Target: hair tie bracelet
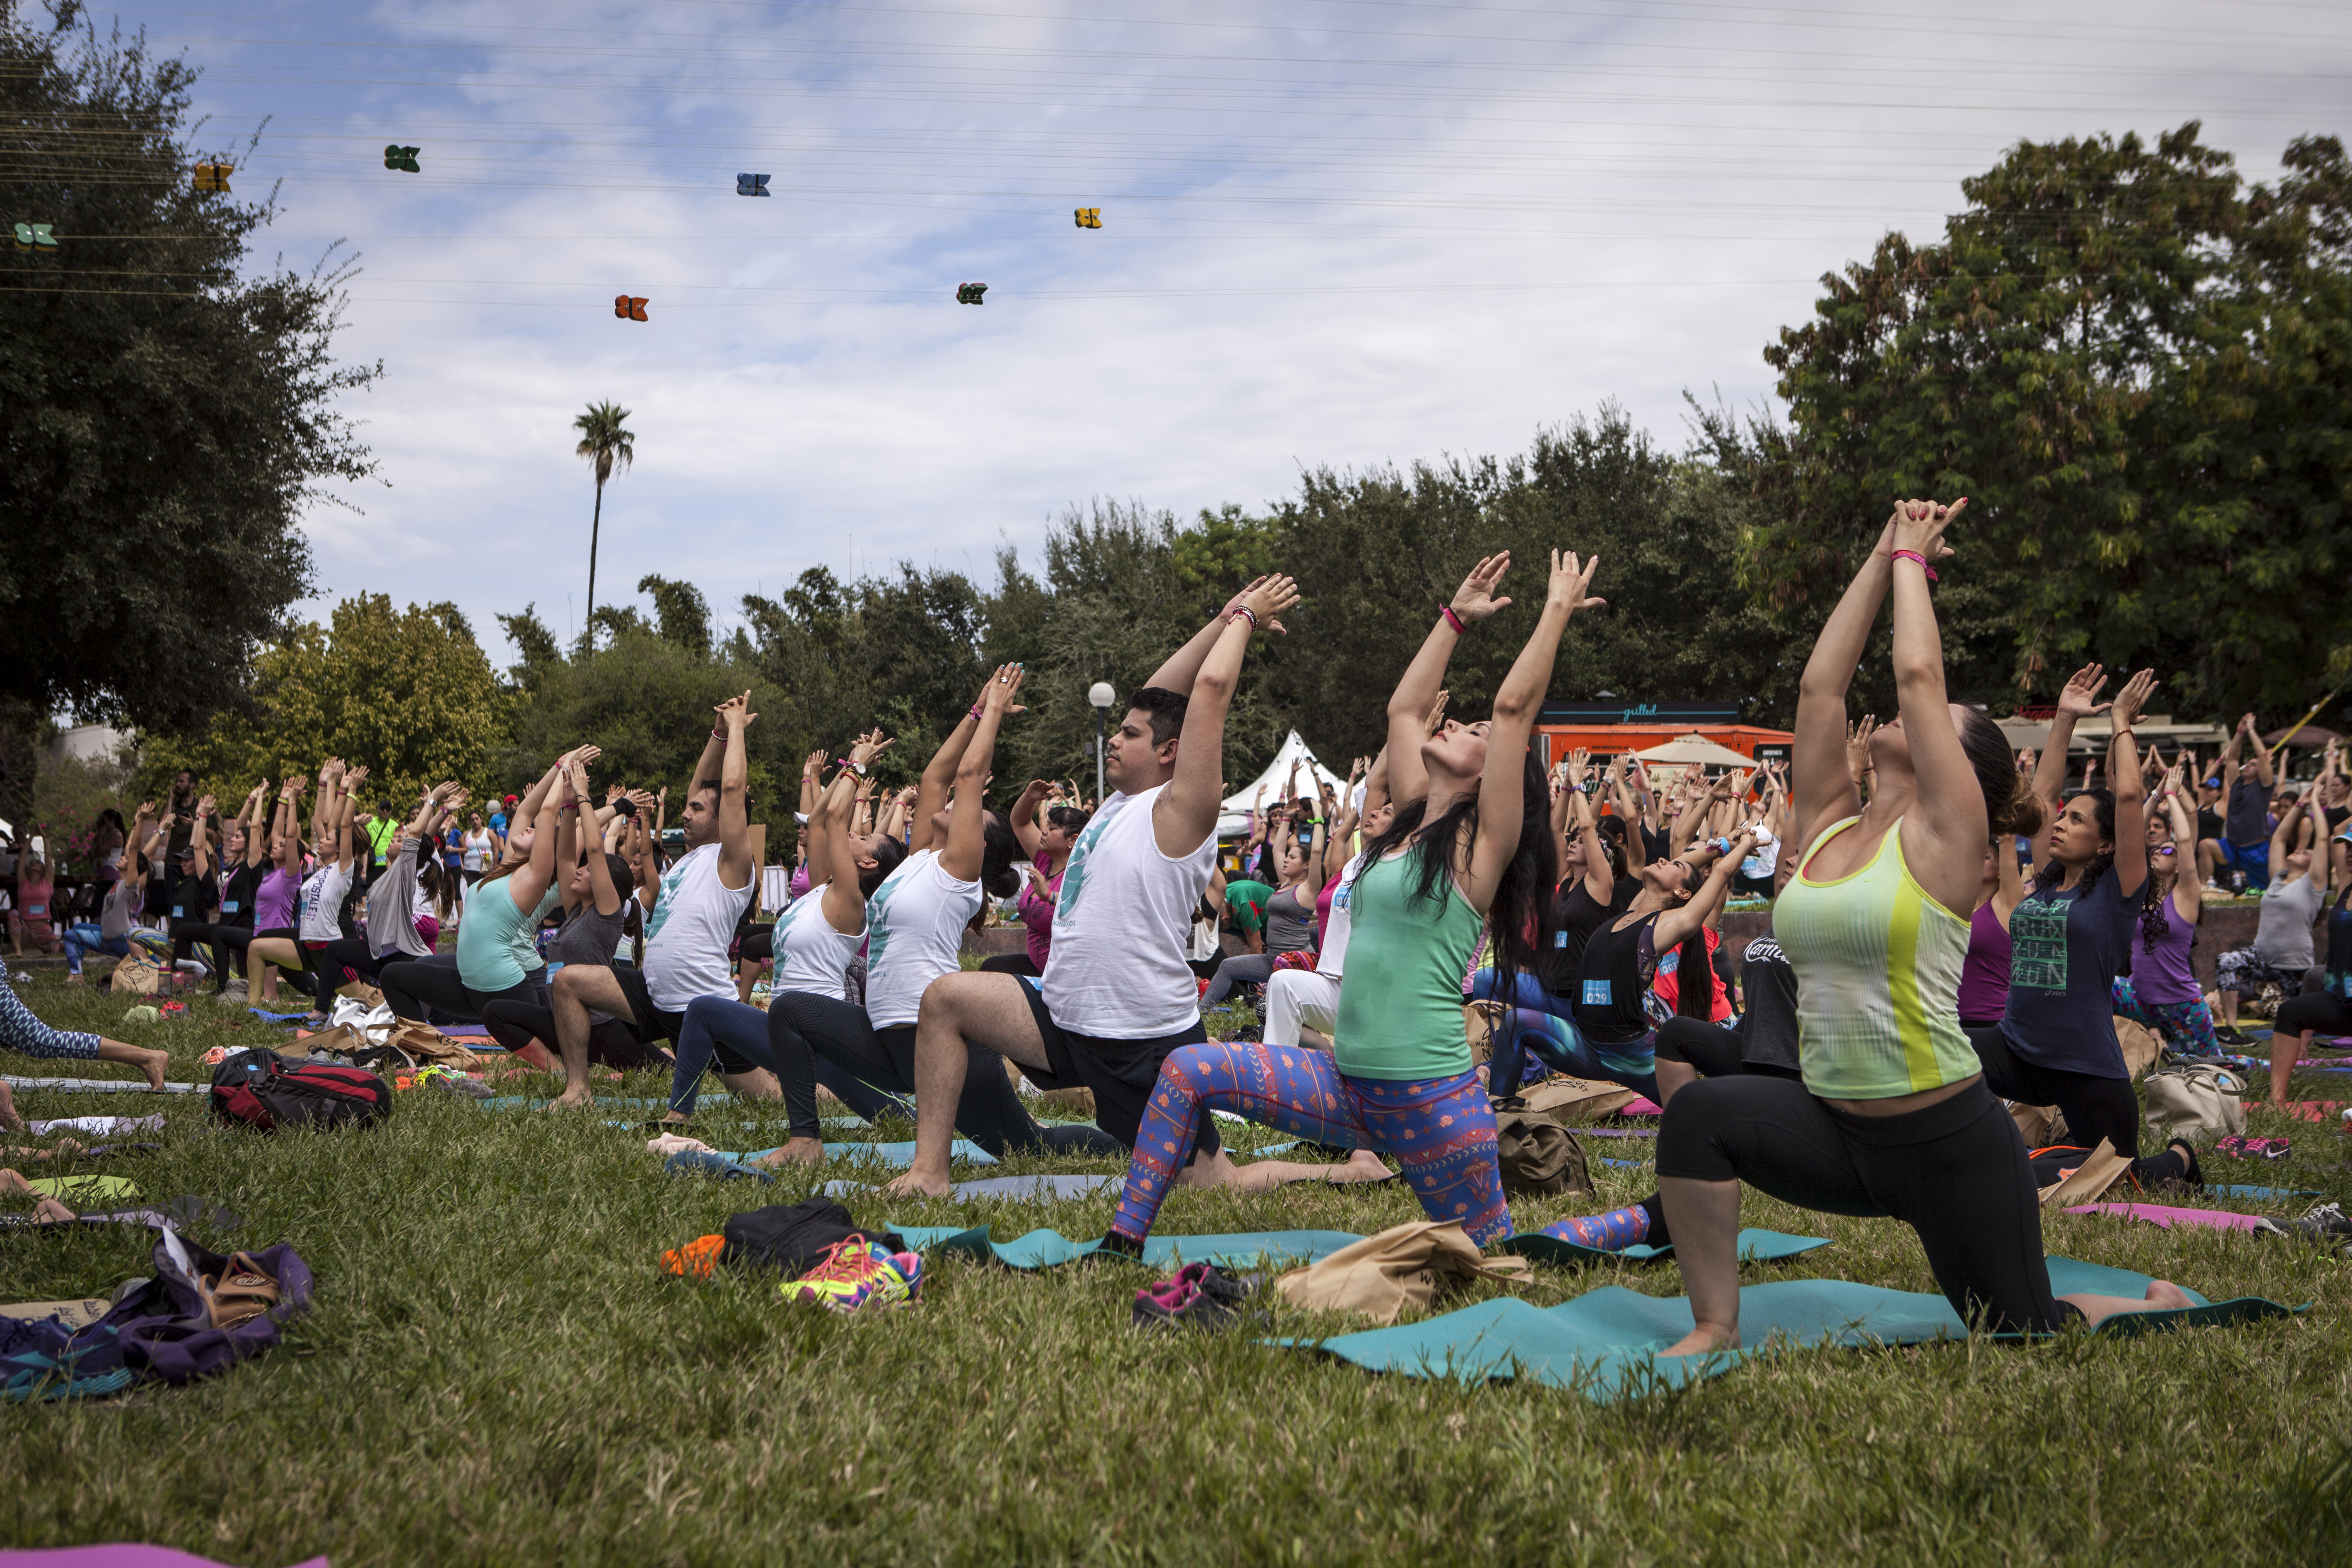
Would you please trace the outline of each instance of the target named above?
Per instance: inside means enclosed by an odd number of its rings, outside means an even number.
[[[1933,582],[1937,581],[1937,574],[1921,552],[1905,549],[1897,549],[1891,553],[1894,559],[1910,559],[1920,564],[1928,581]]]
[[[1247,620],[1252,628],[1255,629],[1259,624],[1258,619],[1253,611],[1245,605],[1235,606],[1235,615]]]
[[[1448,603],[1439,606],[1440,614],[1458,635],[1466,634],[1466,625]]]

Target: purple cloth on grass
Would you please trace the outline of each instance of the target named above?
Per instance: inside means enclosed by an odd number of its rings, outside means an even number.
[[[2106,1214],[2144,1220],[2167,1229],[2178,1223],[2218,1229],[2252,1230],[2257,1226],[2257,1215],[2136,1204],[2093,1204],[2068,1207],[2063,1211],[2070,1214]]]

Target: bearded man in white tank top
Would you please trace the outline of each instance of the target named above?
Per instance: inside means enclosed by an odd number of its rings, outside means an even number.
[[[1276,617],[1299,596],[1291,579],[1277,575],[1253,582],[1151,677],[1105,747],[1104,772],[1112,792],[1073,848],[1057,905],[1053,945],[1042,980],[977,971],[940,975],[921,996],[916,1039],[917,1150],[912,1167],[887,1190],[947,1195],[955,1115],[973,1046],[998,1051],[1041,1088],[1085,1087],[1094,1091],[1098,1126],[1131,1149],[1161,1063],[1171,1050],[1205,1041],[1195,976],[1187,963],[1192,913],[1211,879],[1222,784],[1223,727],[1252,633],[1282,630]],[[1179,1181],[1190,1184],[1269,1184],[1295,1174],[1322,1176],[1330,1168],[1262,1162],[1243,1172],[1222,1154],[1213,1125],[1203,1117],[1194,1163]],[[1366,1153],[1379,1178],[1388,1170]]]
[[[755,890],[755,873],[748,827],[746,730],[756,716],[748,710],[749,691],[719,706],[719,721],[698,764],[682,826],[688,851],[662,875],[660,897],[647,921],[643,966],[568,964],[555,975],[549,993],[568,1087],[550,1110],[592,1105],[588,1057],[593,1009],[633,1026],[639,1045],[677,1038],[687,1007],[700,996],[736,996],[728,954],[738,924]],[[779,1091],[772,1075],[761,1070],[751,1092],[771,1099]]]

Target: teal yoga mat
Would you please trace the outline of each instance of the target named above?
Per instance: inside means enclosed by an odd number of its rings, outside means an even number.
[[[1176,1261],[1214,1263],[1223,1267],[1286,1266],[1313,1262],[1361,1239],[1354,1234],[1315,1229],[1204,1236],[1155,1236],[1147,1239],[1141,1263],[1155,1268]],[[1099,1240],[1075,1242],[1050,1229],[1035,1229],[1011,1242],[994,1243],[989,1228],[923,1227],[891,1224],[887,1227],[898,1232],[913,1250],[959,1252],[992,1259],[1019,1269],[1037,1269],[1075,1262],[1095,1255]]]
[[[774,1150],[745,1152],[682,1151],[667,1156],[664,1168],[671,1175],[704,1174],[721,1179],[753,1179],[767,1183],[775,1180],[775,1172],[748,1163],[751,1160]],[[889,1143],[828,1143],[824,1146],[828,1158],[905,1168],[912,1164],[917,1145],[911,1142]],[[991,1166],[998,1162],[978,1145],[958,1139],[951,1147],[951,1159]]]
[[[1638,1243],[1618,1251],[1601,1250],[1538,1231],[1517,1235],[1496,1245],[1496,1250],[1525,1256],[1539,1263],[1564,1265],[1619,1259],[1647,1262],[1672,1256],[1672,1243],[1660,1248]],[[1777,1261],[1832,1245],[1828,1238],[1794,1236],[1763,1229],[1743,1228],[1738,1235],[1738,1255],[1741,1261]]]
[[[1833,1279],[1775,1281],[1741,1289],[1741,1330],[1751,1349],[1702,1357],[1659,1358],[1656,1352],[1688,1332],[1694,1321],[1687,1298],[1655,1298],[1612,1285],[1542,1310],[1512,1297],[1491,1300],[1414,1324],[1312,1340],[1276,1340],[1268,1343],[1323,1352],[1365,1367],[1410,1376],[1501,1380],[1522,1376],[1601,1402],[1657,1387],[1677,1387],[1726,1372],[1741,1361],[1779,1345],[1866,1346],[1964,1338],[1968,1328],[1939,1294],[1909,1293]],[[2193,1325],[2227,1326],[2303,1311],[2257,1297],[2211,1302],[2192,1293],[2196,1308],[2113,1319],[2095,1331],[2117,1338]],[[2048,1261],[2053,1292],[2140,1295],[2150,1277],[2053,1256]]]
[[[1080,1198],[1117,1192],[1124,1183],[1124,1176],[1106,1174],[1038,1174],[981,1179],[952,1184],[952,1196],[959,1200],[984,1198],[1017,1201],[1045,1201]],[[825,1183],[822,1191],[827,1196],[860,1195],[874,1191],[875,1183],[852,1180],[836,1180]]]
[[[2266,1200],[2289,1200],[2320,1196],[2318,1190],[2278,1189],[2256,1185],[2228,1184],[2206,1187],[2206,1194],[2233,1197]]]

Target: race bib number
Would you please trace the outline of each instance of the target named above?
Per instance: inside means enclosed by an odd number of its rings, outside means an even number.
[[[1565,949],[1568,944],[1568,932],[1564,930],[1555,932],[1554,945],[1556,949]]]
[[[224,913],[236,913],[240,907],[238,902],[235,900],[224,901],[222,907]]]
[[[1582,982],[1581,1004],[1588,1006],[1606,1007],[1612,1005],[1612,984],[1608,979],[1588,979]]]

